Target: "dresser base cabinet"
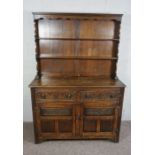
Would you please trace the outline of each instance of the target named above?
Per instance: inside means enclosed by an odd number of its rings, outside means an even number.
[[[97,87],[88,87],[83,88],[75,87],[68,88],[62,87],[31,87],[32,100],[33,116],[34,122],[35,142],[38,143],[46,140],[63,139],[108,139],[118,143],[119,139],[119,134],[121,118],[122,108],[122,104],[124,91],[124,87],[107,87],[103,88]]]

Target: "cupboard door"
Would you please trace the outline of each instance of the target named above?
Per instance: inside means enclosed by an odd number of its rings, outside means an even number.
[[[81,122],[81,134],[83,137],[100,138],[108,138],[113,139],[116,137],[116,133],[118,126],[118,112],[119,108],[111,105],[112,106],[106,106],[105,102],[103,101],[101,102],[85,102],[82,107],[81,110],[81,117],[82,115]]]
[[[40,127],[40,133],[41,137],[43,137],[49,139],[65,138],[74,136],[75,130],[75,111],[74,104],[70,103],[66,103],[55,102],[51,103],[40,103],[39,107],[39,111],[40,123],[39,121]]]

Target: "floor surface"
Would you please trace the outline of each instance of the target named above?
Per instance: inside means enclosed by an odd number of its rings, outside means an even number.
[[[24,123],[23,130],[24,137],[22,138],[24,139],[23,146],[23,155],[130,155],[131,153],[131,135],[130,122],[122,122],[120,135],[120,139],[119,143],[114,143],[110,141],[100,140],[71,140],[73,141],[67,140],[42,142],[41,144],[34,144],[33,133],[33,127],[32,123]]]

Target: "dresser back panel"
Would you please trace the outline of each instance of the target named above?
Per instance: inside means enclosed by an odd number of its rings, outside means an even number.
[[[114,64],[109,60],[81,60],[63,59],[58,60],[56,59],[44,59],[40,60],[40,66],[42,74],[42,76],[46,75],[47,76],[55,77],[62,76],[98,76],[109,77],[109,79],[112,75],[114,67]]]
[[[52,57],[59,56],[87,56],[85,57],[92,56],[100,56],[111,57],[115,57],[116,55],[115,47],[117,47],[117,41],[116,43],[112,41],[99,41],[81,40],[40,40],[39,45],[40,43],[40,55],[44,57],[47,56],[54,56]]]
[[[109,20],[87,20],[83,19],[79,20],[73,19],[72,20],[66,19],[51,19],[49,20],[40,20],[39,23],[39,37],[42,38],[72,38],[87,39],[85,38],[94,39],[113,39],[117,37],[115,31],[116,26],[115,21]]]
[[[63,76],[75,76],[75,64],[74,66],[75,61],[73,60],[66,60],[62,59],[64,60],[59,59],[61,60],[53,59],[55,60],[47,59],[44,59],[40,60],[40,65],[42,76],[46,75],[47,76],[56,76],[54,77]]]

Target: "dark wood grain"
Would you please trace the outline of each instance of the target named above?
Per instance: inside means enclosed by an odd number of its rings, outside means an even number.
[[[39,143],[45,140],[60,139],[108,139],[118,143],[119,137],[124,91],[125,86],[117,77],[116,73],[118,57],[118,49],[122,14],[87,14],[77,13],[73,14],[69,13],[61,13],[37,12],[33,14],[34,20],[36,51],[37,71],[36,77],[29,86],[31,89],[33,115],[34,129],[35,143]]]

